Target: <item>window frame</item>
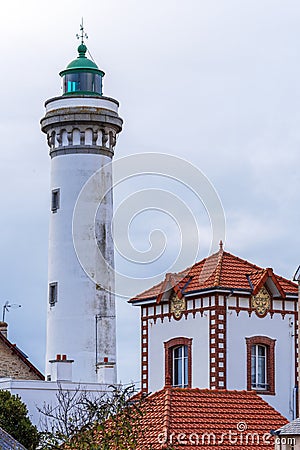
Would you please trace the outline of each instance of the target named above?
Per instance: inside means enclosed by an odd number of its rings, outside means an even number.
[[[174,385],[174,350],[177,348],[186,346],[187,350],[187,378],[185,386],[181,388],[192,388],[192,338],[180,337],[176,337],[178,338],[173,338],[168,341],[164,342],[165,356],[165,386],[169,386],[180,387]]]
[[[266,345],[259,344],[255,344],[251,346],[251,385],[252,389],[259,390],[265,390],[268,385],[267,368],[267,357],[268,353]],[[255,382],[253,382],[253,360],[255,360],[255,369],[254,374],[255,378]],[[262,367],[264,372],[260,374],[260,361],[263,361]],[[260,354],[260,349],[263,349],[263,354]],[[259,380],[260,375],[263,377]]]
[[[188,387],[188,345],[180,345],[172,348],[172,382],[173,380],[172,387],[179,387],[184,388]],[[175,383],[175,378],[182,380],[182,383]],[[180,349],[180,354],[176,355],[174,353]],[[177,360],[177,365],[176,363]]]
[[[255,336],[246,338],[247,354],[247,391],[253,390],[260,394],[265,395],[275,395],[275,344],[276,340],[265,336]],[[255,345],[256,349],[256,357],[258,350],[259,346],[265,347],[265,388],[257,386],[258,382],[255,387],[252,382],[252,355],[252,349]],[[257,382],[258,371],[257,372],[258,365],[257,356],[256,359],[256,380]]]
[[[52,213],[56,213],[57,211],[60,207],[60,189],[58,188],[56,189],[52,189],[51,194],[51,209]]]
[[[50,307],[54,307],[57,302],[58,298],[58,282],[51,282],[53,283],[49,283],[49,294],[48,292],[49,300],[49,305]]]
[[[103,76],[99,73],[95,73],[94,71],[90,71],[82,71],[67,73],[63,76],[62,86],[63,90],[63,94],[86,93],[90,93],[100,95],[102,95],[103,86],[102,85],[102,80]]]

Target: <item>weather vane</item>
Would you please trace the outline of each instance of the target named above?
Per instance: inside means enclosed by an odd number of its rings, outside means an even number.
[[[3,310],[2,321],[5,322],[5,313],[8,312],[9,312],[9,308],[17,308],[22,306],[19,304],[10,304],[9,300],[8,302],[7,300],[3,306]]]
[[[76,35],[77,39],[81,39],[81,44],[84,44],[84,39],[88,39],[88,36],[86,32],[84,31],[83,18],[82,19],[80,26],[80,32],[82,33],[78,34],[78,32]]]

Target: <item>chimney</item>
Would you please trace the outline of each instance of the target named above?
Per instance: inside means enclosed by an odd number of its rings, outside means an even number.
[[[104,357],[102,362],[97,363],[97,379],[98,383],[103,384],[111,385],[115,384],[115,367],[116,363],[114,362],[110,362],[108,357]]]
[[[64,382],[71,382],[72,380],[72,364],[74,360],[67,359],[67,355],[63,354],[57,354],[55,360],[50,360],[51,366],[51,381]]]
[[[0,321],[0,333],[2,333],[7,339],[7,334],[8,324],[6,322]]]

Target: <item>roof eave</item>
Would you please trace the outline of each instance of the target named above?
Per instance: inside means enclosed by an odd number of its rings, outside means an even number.
[[[214,292],[229,294],[233,295],[236,294],[252,295],[252,289],[235,288],[231,288],[219,286],[213,286],[215,287],[210,287],[198,290],[188,291],[190,292],[183,292],[184,297],[186,298],[197,295],[213,293]],[[157,303],[157,296],[153,296],[151,297],[146,297],[142,299],[134,298],[127,301],[134,306],[142,306],[148,304]],[[298,298],[298,293],[285,292],[285,300],[291,299],[296,301]],[[282,297],[277,297],[280,298]]]

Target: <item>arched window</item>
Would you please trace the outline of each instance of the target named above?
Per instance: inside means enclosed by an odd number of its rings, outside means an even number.
[[[247,390],[255,390],[261,393],[266,394],[275,395],[275,340],[272,339],[265,336],[254,336],[246,339],[247,349]]]
[[[180,387],[183,388],[192,387],[192,354],[191,349],[192,343],[192,339],[183,337],[178,337],[170,340],[164,343],[165,351],[165,385],[168,386]]]

